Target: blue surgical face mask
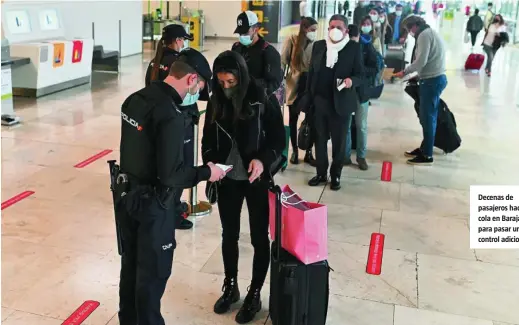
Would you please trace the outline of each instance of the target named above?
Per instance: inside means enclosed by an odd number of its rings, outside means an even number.
[[[188,91],[182,102],[181,106],[187,106],[195,104],[198,100],[200,95],[200,90],[198,87],[195,94],[191,94],[188,88]]]
[[[239,41],[242,45],[247,46],[251,45],[253,41],[252,40],[252,36],[248,35],[240,35],[239,37]]]
[[[367,34],[369,34],[372,30],[372,26],[366,25],[367,26],[362,26],[361,29],[362,33]]]

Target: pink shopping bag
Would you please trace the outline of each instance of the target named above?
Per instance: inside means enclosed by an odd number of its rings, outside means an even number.
[[[327,207],[323,205],[304,201],[286,185],[281,187],[282,191],[281,246],[305,264],[311,264],[328,259],[327,242]],[[269,218],[271,239],[274,240],[275,236],[275,215],[276,195],[269,191],[269,203],[270,209]]]

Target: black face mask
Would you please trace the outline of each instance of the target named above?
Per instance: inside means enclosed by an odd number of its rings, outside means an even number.
[[[234,87],[228,88],[223,88],[223,91],[226,97],[229,99],[233,98],[236,93],[237,88],[235,85]]]

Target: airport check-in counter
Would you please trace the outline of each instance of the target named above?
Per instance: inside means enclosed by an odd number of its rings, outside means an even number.
[[[12,92],[13,96],[38,97],[84,84],[89,84],[91,80],[94,42],[92,38],[68,40],[64,37],[65,33],[64,28],[59,10],[49,4],[8,2],[2,4],[2,24],[3,36],[9,41],[11,57],[29,58],[30,63],[23,65],[12,65],[11,73],[12,81]]]
[[[93,49],[94,43],[92,39],[80,39],[76,40],[53,40],[30,43],[23,43],[11,45],[11,56],[28,57],[32,63],[15,68],[12,75],[13,91],[14,96],[34,97],[38,97],[80,85],[89,83],[91,79]]]

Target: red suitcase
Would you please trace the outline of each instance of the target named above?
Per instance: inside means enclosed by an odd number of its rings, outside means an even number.
[[[465,66],[465,70],[480,70],[485,60],[485,56],[481,54],[474,54],[474,53],[469,55],[466,61]]]

